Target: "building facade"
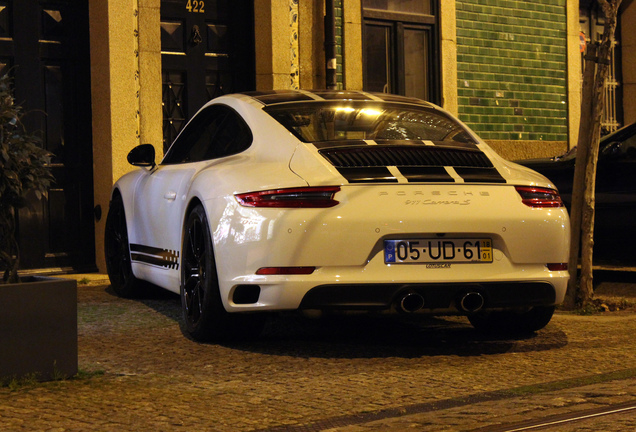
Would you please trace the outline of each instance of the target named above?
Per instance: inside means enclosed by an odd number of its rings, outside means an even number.
[[[0,0],[0,67],[14,71],[17,97],[32,114],[31,128],[42,131],[47,147],[57,155],[55,168],[58,182],[45,203],[35,203],[20,214],[20,242],[27,244],[38,238],[39,246],[23,260],[27,268],[104,269],[103,235],[112,182],[131,169],[125,155],[139,143],[153,143],[160,157],[179,130],[204,102],[218,95],[237,91],[279,89],[310,89],[326,87],[330,68],[334,72],[336,89],[383,91],[420,97],[439,104],[462,119],[503,156],[512,159],[559,154],[577,142],[580,107],[582,26],[594,17],[592,3],[580,0],[79,0]],[[615,88],[620,95],[616,124],[636,122],[636,35],[622,31]],[[621,19],[623,30],[636,23],[636,7],[631,0],[623,0]],[[325,55],[325,48],[334,48],[334,58]]]

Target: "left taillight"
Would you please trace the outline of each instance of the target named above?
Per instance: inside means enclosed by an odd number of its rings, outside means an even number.
[[[563,203],[557,191],[553,189],[527,186],[517,186],[516,189],[520,195],[524,204],[530,207],[537,208],[553,208],[562,207]]]
[[[238,194],[235,195],[240,205],[248,207],[292,208],[328,208],[336,205],[340,202],[334,199],[335,194],[341,190],[339,186],[330,186],[326,187],[311,187],[297,188],[279,189]]]

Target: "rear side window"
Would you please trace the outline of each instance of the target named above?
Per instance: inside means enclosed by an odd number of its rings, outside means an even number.
[[[340,101],[336,104],[332,102],[317,102],[276,105],[264,108],[270,115],[300,139],[305,142],[317,142],[351,140],[411,140],[444,141],[477,144],[471,135],[454,119],[439,111],[432,108],[398,104],[348,101]]]
[[[252,142],[252,134],[250,128],[236,111],[224,105],[212,105],[197,114],[176,139],[163,159],[162,164],[173,164],[197,162],[219,158],[239,153],[249,148]]]

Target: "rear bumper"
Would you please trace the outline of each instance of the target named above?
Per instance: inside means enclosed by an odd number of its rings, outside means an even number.
[[[405,295],[413,293],[419,294],[423,300],[422,312],[428,311],[432,313],[444,311],[461,312],[459,305],[460,299],[468,293],[479,293],[483,298],[484,302],[483,309],[510,309],[537,306],[550,306],[555,304],[557,300],[557,294],[553,285],[547,282],[538,281],[536,282],[492,282],[482,283],[394,284],[373,284],[327,285],[318,286],[310,290],[304,297],[300,305],[300,309],[318,309],[325,310],[332,309],[355,310],[386,310],[396,306]]]

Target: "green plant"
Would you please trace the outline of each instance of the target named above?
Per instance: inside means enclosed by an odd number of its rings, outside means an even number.
[[[77,374],[73,379],[80,380],[86,380],[98,377],[101,377],[106,374],[104,370],[99,370],[89,371],[81,369],[80,369]]]
[[[5,387],[12,391],[16,391],[28,387],[33,387],[39,383],[38,376],[36,373],[34,373],[18,378],[13,376],[9,377],[4,380],[0,380],[0,388]]]
[[[593,315],[598,313],[602,311],[602,309],[598,306],[592,303],[588,303],[574,310],[573,312],[579,315],[585,316],[589,315]]]
[[[34,135],[27,132],[20,120],[22,113],[22,108],[15,103],[11,86],[12,80],[7,74],[0,78],[0,270],[3,274],[1,281],[5,283],[14,283],[19,281],[18,273],[19,261],[19,246],[15,235],[17,210],[26,204],[26,196],[29,191],[34,191],[39,200],[43,197],[53,179],[50,169],[51,154],[41,147],[41,140]]]

